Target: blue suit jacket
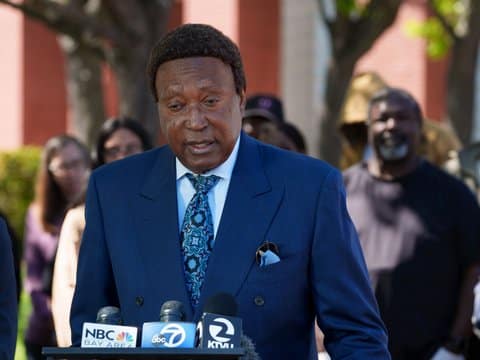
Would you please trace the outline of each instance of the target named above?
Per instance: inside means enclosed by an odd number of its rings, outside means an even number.
[[[313,323],[315,315],[325,335],[326,348],[334,359],[388,359],[386,333],[378,314],[358,240],[345,206],[345,196],[339,172],[321,161],[261,144],[242,133],[238,157],[233,172],[213,251],[211,255],[199,305],[196,310],[189,308],[189,298],[185,287],[180,245],[176,194],[175,157],[167,146],[108,165],[93,173],[88,189],[86,211],[87,222],[80,253],[76,288],[71,315],[73,344],[80,344],[82,322],[94,321],[97,310],[106,305],[119,305],[126,324],[141,327],[144,321],[157,321],[161,305],[168,300],[178,300],[186,304],[188,321],[199,321],[205,300],[218,292],[227,292],[234,296],[239,306],[239,316],[243,318],[244,333],[252,338],[262,359],[316,359]],[[254,259],[257,248],[267,240],[278,245],[281,261],[266,267],[259,267]]]
[[[7,227],[3,219],[0,216],[0,359],[13,359],[14,357],[17,334],[17,305],[16,284],[13,260],[12,245],[10,237],[7,231]]]

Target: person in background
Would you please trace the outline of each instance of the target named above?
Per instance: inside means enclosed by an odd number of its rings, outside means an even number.
[[[127,117],[120,117],[107,120],[103,125],[99,133],[98,139],[96,143],[95,160],[95,168],[104,164],[117,160],[122,159],[127,156],[139,153],[148,150],[152,148],[152,141],[149,134],[139,122]]]
[[[276,124],[285,123],[286,121],[284,116],[283,105],[282,101],[277,97],[271,94],[255,94],[247,98],[245,105],[245,111],[242,122],[244,131],[246,129],[248,134],[253,132],[249,129],[250,127],[254,129],[261,123],[267,122],[271,122]],[[251,136],[255,137],[254,132]]]
[[[293,124],[288,122],[284,122],[286,123],[280,125],[280,130],[290,139],[294,146],[292,150],[306,155],[308,151],[304,136],[298,128]]]
[[[345,169],[357,163],[362,160],[366,160],[371,154],[371,149],[368,145],[367,132],[367,127],[368,107],[369,101],[373,94],[389,86],[376,72],[371,71],[357,74],[353,77],[349,86],[341,112],[338,127],[339,131],[342,136],[342,152],[340,162],[340,168]],[[432,163],[438,166],[443,166],[449,160],[451,152],[461,149],[461,143],[453,130],[449,125],[427,119],[423,119],[423,124],[420,144],[417,150],[424,157]]]
[[[283,105],[280,99],[273,95],[267,94],[258,94],[252,96],[247,99],[245,107],[245,113],[242,123],[242,128],[244,132],[260,141],[288,150],[306,154],[307,151],[304,138],[296,126],[285,121],[283,110]]]
[[[69,320],[71,303],[76,282],[76,271],[78,255],[81,239],[85,225],[84,210],[84,198],[81,203],[69,210],[62,225],[54,269],[52,292],[52,311],[58,347],[67,347],[71,345],[71,334]],[[152,145],[149,135],[140,123],[130,118],[120,117],[105,121],[100,131],[96,145],[96,167],[151,149]]]
[[[472,332],[471,320],[473,305],[473,288],[478,277],[480,265],[480,209],[472,192],[460,181],[418,155],[422,132],[422,113],[417,101],[408,93],[401,89],[387,88],[375,93],[370,101],[368,113],[368,141],[373,151],[369,159],[354,166],[345,171],[344,178],[347,194],[347,206],[357,230],[382,318],[386,324],[389,335],[389,347],[393,360],[462,360],[467,350],[465,346]]]
[[[17,302],[16,285],[11,241],[5,221],[0,216],[0,360],[10,360],[14,358],[17,333],[17,318],[18,314],[17,307]]]
[[[91,163],[88,149],[77,139],[68,135],[61,135],[49,139],[44,146],[37,181],[35,197],[27,212],[25,224],[24,255],[27,271],[25,286],[31,297],[32,309],[25,335],[25,342],[28,360],[42,359],[41,350],[42,346],[52,346],[56,345],[51,309],[51,297],[52,275],[60,228],[67,210],[85,191]]]

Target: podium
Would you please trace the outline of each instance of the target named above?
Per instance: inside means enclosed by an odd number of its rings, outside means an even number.
[[[245,353],[244,348],[226,349],[175,348],[169,349],[161,348],[87,348],[73,347],[69,348],[49,347],[42,348],[42,354],[46,360],[61,359],[80,359],[84,360],[97,359],[118,359],[159,360],[227,360],[240,359]]]

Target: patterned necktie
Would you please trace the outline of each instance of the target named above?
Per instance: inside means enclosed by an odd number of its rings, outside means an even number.
[[[214,175],[208,176],[195,176],[191,174],[185,174],[195,188],[196,192],[187,207],[181,231],[181,241],[186,285],[191,297],[191,302],[194,307],[198,305],[201,289],[205,276],[209,256],[213,246],[214,236],[213,222],[210,208],[208,204],[208,193],[216,184],[220,178]]]

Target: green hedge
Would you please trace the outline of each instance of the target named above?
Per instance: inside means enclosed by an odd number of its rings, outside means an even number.
[[[11,151],[0,152],[0,210],[4,212],[17,234],[21,242],[23,238],[24,226],[24,222],[26,211],[34,196],[35,182],[37,170],[40,162],[41,149],[36,147],[24,147],[17,150]],[[20,248],[23,248],[20,243]]]
[[[19,250],[23,252],[23,245],[24,223],[26,211],[34,196],[36,175],[40,162],[41,148],[35,147],[24,147],[17,150],[0,152],[0,210],[7,216],[10,223],[18,236],[19,244]],[[30,296],[25,292],[22,292],[19,313],[19,324],[15,360],[26,360],[26,356],[23,335],[27,325],[27,320],[31,310]]]

